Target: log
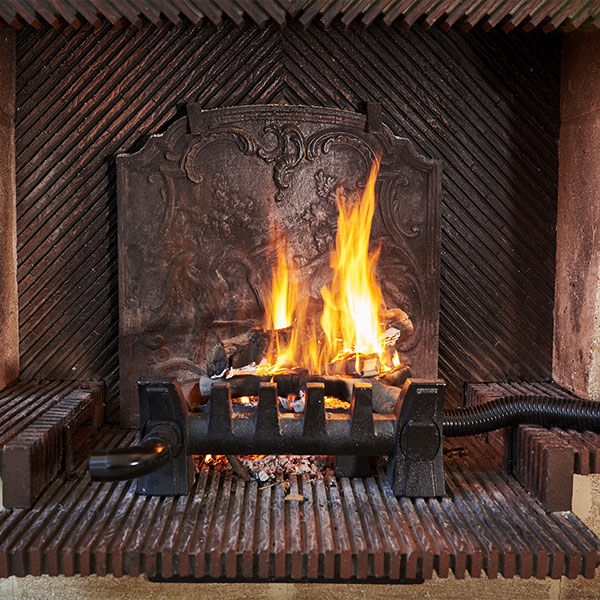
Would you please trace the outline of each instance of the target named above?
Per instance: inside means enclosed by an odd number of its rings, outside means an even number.
[[[220,375],[228,368],[240,368],[249,365],[253,363],[258,364],[264,356],[268,348],[272,333],[256,327],[234,337],[221,340],[212,348],[207,361],[207,373],[209,377]]]
[[[398,308],[391,308],[382,312],[381,317],[385,329],[394,328],[400,331],[400,336],[396,341],[396,345],[406,342],[414,333],[414,328],[409,316],[402,310]]]
[[[378,378],[391,386],[400,387],[404,384],[406,380],[412,376],[411,370],[409,366],[404,364],[400,364],[400,365],[394,368],[393,370],[383,374]]]
[[[250,472],[241,462],[235,455],[226,455],[227,460],[235,473],[245,481],[248,482],[250,479]]]
[[[246,396],[257,396],[259,392],[260,383],[267,382],[277,382],[279,395],[285,396],[297,393],[306,381],[306,375],[294,372],[272,375],[242,374],[226,379],[221,378],[215,379],[207,377],[200,377],[199,384],[200,394],[205,398],[210,398],[212,394],[212,384],[218,382],[229,384],[232,399]]]
[[[400,389],[376,379],[366,378],[355,378],[319,375],[309,375],[304,372],[291,372],[274,375],[263,375],[247,374],[235,376],[230,379],[211,379],[207,377],[201,377],[199,383],[200,393],[205,397],[210,397],[212,393],[212,384],[216,382],[224,382],[229,383],[232,398],[258,395],[260,382],[275,382],[278,386],[278,395],[285,396],[292,394],[296,394],[309,382],[315,382],[324,383],[326,396],[334,396],[349,403],[352,399],[353,387],[355,382],[371,383],[373,391],[372,397],[373,409],[376,413],[385,414],[393,412],[400,394]]]

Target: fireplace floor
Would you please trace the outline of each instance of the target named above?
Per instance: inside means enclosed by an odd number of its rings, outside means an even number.
[[[304,496],[304,501],[287,501],[281,485],[261,489],[257,482],[244,483],[228,470],[203,466],[189,496],[174,498],[136,496],[132,482],[91,483],[84,463],[70,476],[62,475],[52,483],[32,508],[0,511],[0,577],[51,574],[145,575],[159,579],[193,578],[198,580],[365,581],[415,581],[432,578],[434,572],[443,579],[452,571],[457,578],[502,575],[506,577],[593,577],[600,549],[600,541],[572,512],[546,513],[514,478],[503,473],[500,454],[479,438],[462,438],[445,442],[447,496],[440,499],[395,499],[382,472],[368,478],[315,479],[290,476],[291,492]],[[106,448],[132,444],[137,433],[107,426],[100,433],[97,446]]]

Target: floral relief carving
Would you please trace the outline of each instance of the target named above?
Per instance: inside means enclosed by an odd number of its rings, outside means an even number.
[[[309,226],[314,244],[314,254],[319,255],[329,250],[332,246],[335,238],[337,218],[336,197],[338,183],[336,178],[330,175],[326,175],[322,170],[318,170],[314,175],[318,200],[309,203],[301,215],[301,217]]]
[[[238,191],[232,190],[224,174],[216,173],[212,178],[210,186],[210,212],[204,214],[200,219],[206,234],[210,230],[224,237],[229,237],[233,235],[235,228],[244,229],[252,225],[252,217],[256,208],[256,202],[250,197],[244,197]]]

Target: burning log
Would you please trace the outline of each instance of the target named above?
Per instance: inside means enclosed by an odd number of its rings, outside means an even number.
[[[336,397],[349,402],[352,398],[354,383],[361,382],[370,383],[373,391],[372,396],[373,410],[377,413],[384,414],[393,412],[401,390],[376,379],[313,375],[308,375],[304,372],[290,372],[273,375],[262,375],[248,374],[235,376],[228,380],[218,380],[229,383],[232,398],[258,395],[259,387],[261,382],[275,382],[278,386],[278,395],[283,396],[296,394],[310,382],[319,382],[325,384],[325,395]],[[201,376],[199,383],[200,393],[207,398],[212,395],[212,385],[217,380]]]
[[[394,345],[406,342],[412,335],[414,331],[414,328],[409,316],[402,310],[398,308],[390,308],[392,309],[387,309],[381,314],[383,324],[386,330],[395,329],[400,332],[394,341]]]
[[[256,327],[234,337],[222,340],[212,348],[207,361],[207,373],[209,377],[218,376],[222,374],[229,368],[240,368],[253,363],[258,364],[264,356],[269,345],[272,333]]]
[[[353,377],[373,377],[380,374],[381,370],[381,363],[379,355],[374,353],[368,355],[352,353],[351,355],[329,363],[328,368],[329,374],[346,375]]]
[[[229,379],[212,379],[208,377],[200,377],[199,384],[200,394],[206,398],[210,398],[212,394],[212,384],[216,382],[225,382],[229,384],[231,397],[236,398],[247,396],[258,396],[260,383],[267,382],[277,382],[279,395],[286,396],[290,394],[297,394],[301,388],[306,382],[306,375],[293,372],[271,375],[265,375],[249,374],[237,375]]]
[[[404,364],[400,364],[391,371],[385,373],[381,375],[379,379],[390,385],[397,387],[401,387],[405,382],[409,378],[412,376],[411,370],[409,366]]]

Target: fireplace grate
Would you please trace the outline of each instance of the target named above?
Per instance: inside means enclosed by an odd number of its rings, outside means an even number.
[[[451,571],[458,578],[502,575],[506,577],[593,577],[597,563],[600,541],[572,512],[548,513],[510,476],[502,474],[501,456],[478,438],[461,438],[445,444],[447,497],[439,499],[396,499],[382,473],[366,478],[289,477],[290,493],[302,495],[304,501],[286,500],[282,486],[261,487],[257,482],[245,483],[227,470],[202,466],[189,496],[160,498],[135,494],[135,482],[91,483],[83,463],[72,477],[60,476],[47,490],[31,510],[5,510],[0,513],[0,577],[51,574],[145,575],[162,578],[191,577],[201,580],[365,580],[396,581],[448,577]],[[104,448],[131,445],[135,440],[135,433],[106,427],[99,442]]]

